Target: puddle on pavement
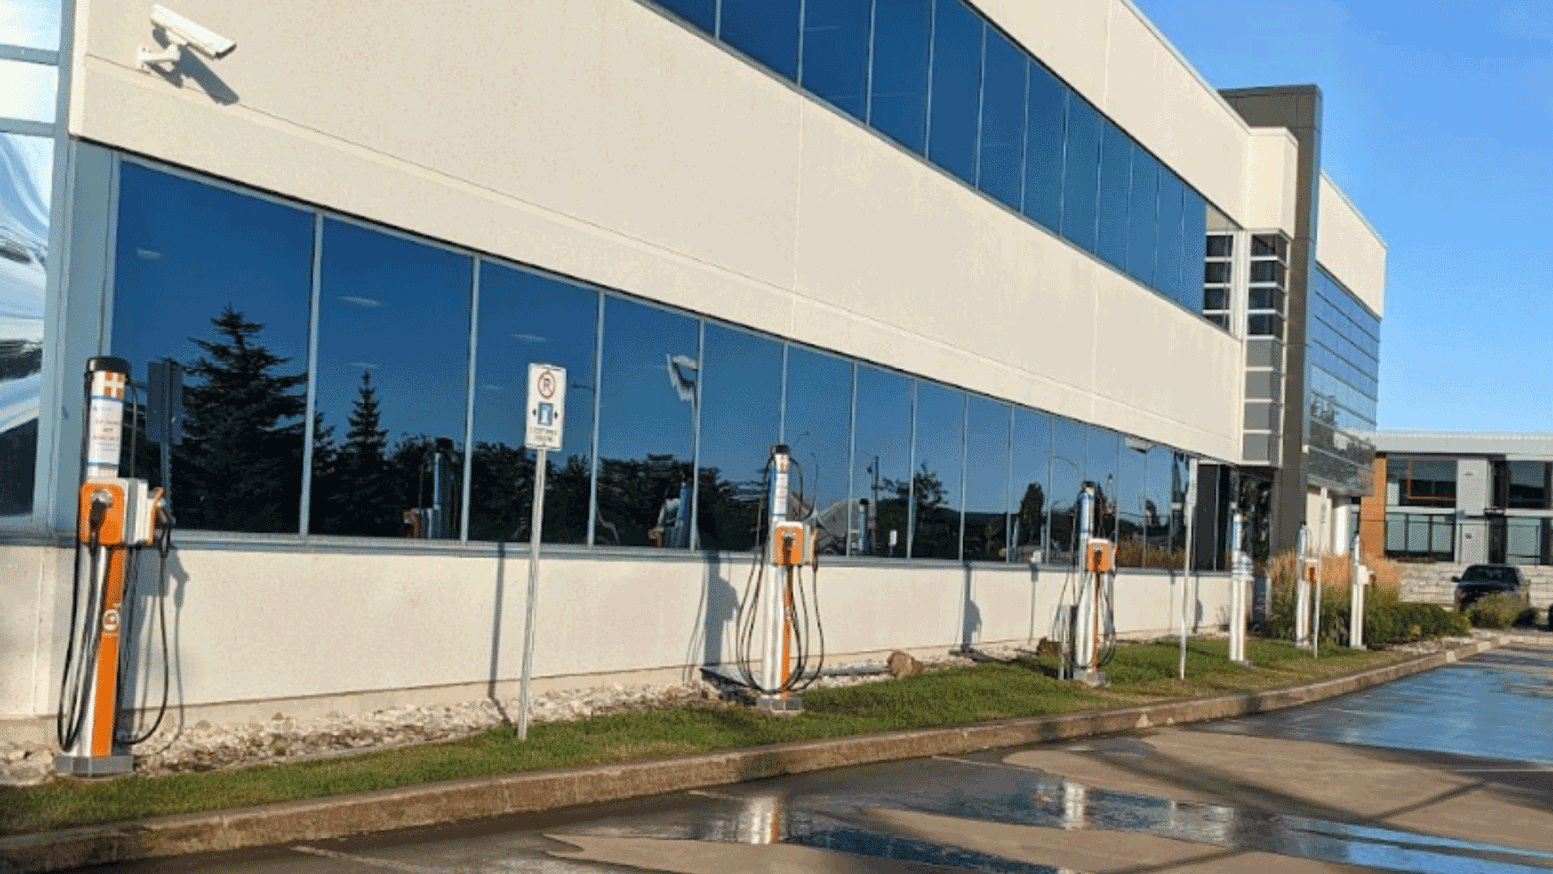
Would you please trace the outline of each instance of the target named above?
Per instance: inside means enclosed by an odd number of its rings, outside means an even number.
[[[869,815],[873,809],[891,809],[1007,825],[1147,834],[1223,849],[1277,854],[1331,863],[1418,874],[1544,874],[1553,869],[1553,854],[1372,826],[1359,826],[1301,816],[1283,815],[1092,788],[1035,770],[995,769],[961,763],[977,770],[953,780],[935,780],[936,788],[835,795],[792,795],[746,790],[712,795],[707,805],[611,827],[578,829],[575,833],[603,836],[705,841],[753,845],[787,843],[897,861],[932,864],[961,870],[1007,874],[1062,874],[1066,869],[996,855],[889,831]],[[1129,750],[1111,749],[1109,754],[1128,754]]]

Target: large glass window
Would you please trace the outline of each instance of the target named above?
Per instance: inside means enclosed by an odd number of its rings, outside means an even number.
[[[977,182],[979,189],[1016,210],[1020,209],[1023,186],[1022,173],[1025,129],[1027,61],[1022,51],[998,31],[988,26],[985,36]]]
[[[1207,236],[1207,203],[1192,187],[1183,184],[1183,208],[1182,231],[1183,247],[1180,291],[1177,297],[1184,307],[1200,313],[1203,307],[1200,288],[1196,285],[1206,260]]]
[[[620,297],[606,296],[602,357],[595,544],[691,548],[693,424],[699,397],[699,331],[697,319]]]
[[[1045,560],[1047,517],[1049,506],[1049,481],[1051,466],[1051,416],[1025,407],[1015,407],[1012,440],[1012,475],[1010,483],[1014,532],[1010,539],[1017,544],[1016,561],[1035,563]]]
[[[801,514],[812,508],[817,527],[818,549],[824,554],[867,554],[865,538],[872,506],[866,499],[849,500],[853,367],[850,361],[790,344],[787,350],[784,437],[793,459],[800,467]]]
[[[1454,459],[1423,459],[1404,456],[1392,456],[1387,463],[1387,505],[1455,507],[1457,463]]]
[[[801,86],[817,96],[856,118],[863,119],[866,115],[871,0],[830,0],[823,3],[808,3],[804,10]]]
[[[1126,269],[1128,252],[1131,167],[1134,147],[1131,139],[1108,119],[1103,121],[1099,186],[1099,208],[1097,254],[1108,263],[1119,269]]]
[[[1147,450],[1145,482],[1142,492],[1142,521],[1145,552],[1144,568],[1180,568],[1179,558],[1172,554],[1172,530],[1175,515],[1171,508],[1176,493],[1172,482],[1176,472],[1176,454],[1166,447],[1155,445]]]
[[[1179,177],[1165,168],[1160,174],[1155,277],[1155,287],[1166,297],[1183,304],[1196,313],[1200,308],[1200,301],[1195,299],[1198,292],[1195,273],[1190,277],[1191,294],[1185,293],[1182,272],[1183,251],[1183,204],[1184,186]]]
[[[1553,491],[1549,486],[1550,464],[1538,461],[1510,461],[1505,463],[1505,501],[1502,506],[1512,509],[1549,509],[1549,496]]]
[[[1061,221],[1062,192],[1067,106],[1070,91],[1041,65],[1032,61],[1028,66],[1027,131],[1024,159],[1024,187],[1023,214],[1053,231],[1058,231]]]
[[[298,532],[302,491],[307,353],[314,236],[314,217],[303,211],[125,162],[121,170],[111,350],[131,363],[133,379],[144,384],[152,362],[176,362],[182,370],[183,441],[169,447],[171,503],[181,528],[252,532]],[[133,473],[163,487],[161,472],[162,441],[148,441],[143,418]]]
[[[38,49],[53,50],[58,49],[61,20],[61,0],[7,0],[7,14],[0,16],[0,43]]]
[[[771,447],[778,442],[781,427],[782,345],[775,339],[708,322],[704,334],[698,460],[699,474],[697,511],[700,549],[737,551],[748,550],[757,542],[757,527],[763,527],[764,473]]]
[[[959,0],[937,0],[933,38],[930,126],[927,154],[929,160],[961,179],[974,183],[976,178],[977,134],[981,72],[983,23],[979,16]]]
[[[0,59],[0,117],[40,122],[52,122],[55,113],[58,72],[54,66],[13,60]]]
[[[1087,426],[1075,421],[1054,417],[1052,423],[1050,480],[1051,486],[1049,497],[1051,512],[1049,527],[1049,543],[1046,560],[1059,563],[1072,563],[1078,550],[1076,519],[1077,496],[1085,480],[1085,462]]]
[[[656,0],[659,4],[673,11],[708,34],[714,33],[716,25],[716,8],[718,0]]]
[[[1097,111],[1081,98],[1074,96],[1067,101],[1066,147],[1064,156],[1061,235],[1086,251],[1095,252],[1098,211],[1097,205],[1101,118]]]
[[[1147,516],[1144,505],[1148,485],[1147,470],[1147,444],[1126,441],[1118,455],[1115,500],[1117,524],[1116,533],[1116,556],[1118,565],[1128,567],[1146,567],[1147,533]]]
[[[797,79],[798,60],[800,0],[721,0],[721,11],[718,25],[720,38],[789,80]]]
[[[466,427],[472,275],[471,257],[336,219],[324,220],[317,350],[316,417],[309,526],[311,533],[444,539],[459,538],[464,434]]]
[[[1132,153],[1129,216],[1129,229],[1127,243],[1127,269],[1129,274],[1143,284],[1152,287],[1154,282],[1158,213],[1160,166],[1156,159],[1140,147],[1135,146]]]
[[[1118,463],[1121,442],[1119,434],[1097,426],[1089,426],[1087,435],[1086,480],[1095,486],[1097,507],[1094,536],[1115,539],[1116,523],[1121,485],[1119,480]]]
[[[926,134],[929,61],[932,20],[932,0],[875,0],[872,73],[870,81],[871,97],[869,122],[873,127],[919,155],[924,149]]]
[[[598,292],[573,283],[530,271],[484,262],[480,270],[474,424],[469,505],[469,537],[474,540],[528,542],[530,535],[535,453],[525,447],[528,366],[532,363],[554,364],[566,370],[566,416],[561,450],[548,453],[542,540],[553,543],[586,544],[592,473],[591,450],[596,381],[594,377]]]
[[[857,503],[868,502],[865,514],[868,519],[862,554],[897,557],[906,557],[912,472],[911,466],[912,380],[903,375],[860,364],[856,373],[856,402],[852,489]]]
[[[1549,520],[1529,518],[1508,518],[1504,520],[1506,528],[1505,538],[1506,554],[1505,559],[1507,563],[1521,565],[1543,565],[1549,563]]]
[[[53,141],[40,137],[0,134],[0,516],[26,514],[32,510],[38,427],[42,381],[43,335],[53,159]]]
[[[1417,560],[1454,561],[1455,518],[1449,514],[1421,514],[1387,513],[1385,523],[1386,557]],[[1525,544],[1524,534],[1520,543]]]
[[[1008,404],[973,395],[969,397],[966,416],[965,511],[963,558],[968,561],[988,561],[1005,562],[1009,560],[1008,522],[1010,507],[1010,463],[1011,409]]]
[[[961,530],[962,480],[966,397],[964,392],[919,379],[916,390],[915,443],[913,481],[913,530],[911,555],[915,558],[958,559]]]

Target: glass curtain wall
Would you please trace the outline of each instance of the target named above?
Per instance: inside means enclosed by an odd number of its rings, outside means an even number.
[[[963,0],[727,0],[648,0],[869,127],[1192,312],[1203,313],[1197,276],[1203,271],[1209,205],[1201,195]]]
[[[568,405],[563,447],[548,456],[544,541],[581,546],[747,551],[764,537],[770,447],[785,442],[795,464],[788,515],[813,521],[825,555],[967,562],[1072,562],[1077,496],[1086,483],[1095,489],[1095,535],[1120,538],[1125,565],[1156,568],[1180,552],[1186,456],[1166,447],[543,273],[122,159],[110,353],[129,359],[138,372],[169,362],[181,371],[182,436],[170,441],[140,412],[131,462],[136,473],[169,488],[183,530],[486,542],[526,542],[534,483],[534,453],[523,447],[528,364],[541,361],[567,370]]]
[[[40,408],[43,383],[45,302],[48,274],[54,168],[59,146],[54,123],[60,77],[62,0],[21,0],[0,6],[0,527],[24,527],[33,510]]]

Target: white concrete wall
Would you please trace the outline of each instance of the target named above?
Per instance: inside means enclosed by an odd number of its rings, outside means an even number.
[[[1318,262],[1341,283],[1379,316],[1384,317],[1385,297],[1386,243],[1336,185],[1323,174],[1319,187],[1319,225],[1316,249]]]
[[[1221,458],[1234,458],[1238,450],[1238,343],[863,128],[645,6],[628,0],[400,5],[392,16],[367,14],[358,4],[239,3],[232,0],[190,0],[178,11],[238,40],[237,51],[175,82],[133,69],[136,47],[151,37],[146,5],[138,0],[83,0],[78,15],[70,126],[72,134],[785,336]],[[1229,213],[1240,209],[1248,142],[1245,128],[1125,3],[1102,3],[1116,63],[1098,92],[1076,71],[1079,85]],[[1046,34],[1058,23],[1078,41],[1059,52],[1058,67],[1091,48],[1088,12],[989,2],[1018,35]]]
[[[527,557],[490,552],[360,553],[193,547],[175,551],[165,587],[173,653],[173,703],[193,710],[223,708],[230,718],[267,717],[282,705],[293,714],[481,697],[489,683],[507,692],[520,675],[527,580]],[[703,663],[731,661],[737,607],[746,590],[747,555],[708,562],[691,553],[669,558],[637,552],[604,556],[556,551],[542,564],[534,669],[541,686],[585,686],[628,677],[688,675]],[[900,562],[822,566],[819,577],[820,606],[830,658],[904,650],[943,652],[965,643],[1030,642],[1047,635],[1071,577],[1060,569]],[[6,647],[0,686],[0,737],[52,714],[64,650],[71,550],[42,547],[0,551],[8,571],[24,563],[32,575],[7,573],[0,585],[6,603],[61,603],[60,615],[39,617],[39,611],[7,611],[3,631],[11,642],[22,625],[26,644]],[[1177,577],[1161,572],[1125,572],[1116,583],[1118,629],[1129,636],[1174,634],[1182,596]],[[154,706],[160,691],[160,657],[147,625],[153,610],[154,562],[143,564],[144,594],[136,600],[140,675],[129,692],[133,700]],[[1222,625],[1228,604],[1227,580],[1209,575],[1190,583],[1193,624]]]
[[[1298,145],[1291,132],[1282,128],[1257,128],[1253,133],[1250,143],[1250,161],[1249,182],[1245,190],[1245,207],[1242,226],[1254,230],[1280,229],[1293,236],[1296,221]]]

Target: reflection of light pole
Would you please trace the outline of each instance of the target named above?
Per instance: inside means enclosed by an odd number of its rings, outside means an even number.
[[[870,510],[873,515],[871,521],[876,527],[879,508],[879,493],[880,489],[879,472],[879,455],[874,455],[866,471],[872,475],[872,484],[871,488],[872,500]],[[864,531],[869,540],[869,554],[876,554],[877,548],[877,532]]]
[[[688,403],[691,407],[693,444],[698,425],[699,361],[683,354],[666,353],[666,369],[670,383],[680,400]],[[673,523],[675,531],[673,537],[664,536],[664,545],[688,548],[692,546],[690,529],[693,516],[692,508],[696,498],[691,483],[681,483],[678,501],[677,516]],[[660,521],[668,505],[667,500],[660,509]],[[696,472],[692,469],[691,475],[693,483]]]
[[[1064,457],[1057,455],[1052,455],[1050,460],[1064,462],[1072,469],[1081,487],[1084,480],[1083,473],[1079,468],[1076,463]],[[1054,536],[1050,519],[1048,519],[1047,534],[1048,541]],[[1056,513],[1055,509],[1056,497],[1054,493],[1052,503],[1052,509],[1048,511],[1052,516]],[[1054,542],[1052,544],[1054,548],[1059,545]]]

